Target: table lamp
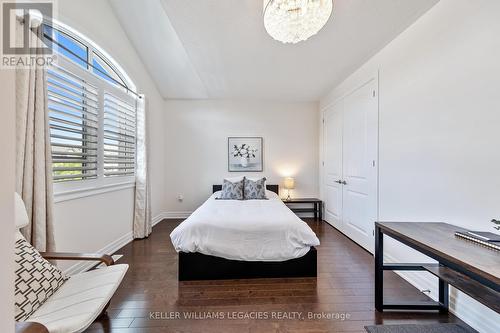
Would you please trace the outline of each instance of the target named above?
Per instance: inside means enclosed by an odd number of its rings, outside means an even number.
[[[291,200],[290,194],[290,190],[293,189],[294,189],[295,183],[294,178],[290,177],[286,177],[285,179],[284,177],[284,188],[287,189],[288,193],[288,195],[286,199],[284,200],[289,201]]]

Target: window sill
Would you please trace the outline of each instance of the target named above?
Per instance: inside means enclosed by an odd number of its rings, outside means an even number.
[[[128,177],[124,179],[111,179],[105,182],[99,181],[88,181],[78,182],[56,183],[54,185],[54,202],[57,203],[101,194],[135,187],[135,177]]]

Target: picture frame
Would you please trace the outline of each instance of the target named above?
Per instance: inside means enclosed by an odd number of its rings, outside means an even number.
[[[228,172],[263,172],[263,137],[228,137]]]

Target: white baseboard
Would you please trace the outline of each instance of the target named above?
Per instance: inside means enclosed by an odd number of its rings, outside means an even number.
[[[133,235],[132,231],[131,231],[117,239],[96,252],[99,253],[112,254],[133,240]],[[96,262],[92,261],[88,262],[89,261],[81,261],[69,267],[68,269],[64,270],[64,273],[70,276],[86,271],[96,265]]]
[[[161,213],[152,218],[152,225],[153,227],[160,222],[165,218],[164,215],[164,213]]]
[[[154,226],[158,223],[164,219],[184,219],[188,217],[192,214],[192,211],[167,211],[159,214],[154,217],[152,221],[153,226]]]
[[[192,211],[169,211],[164,213],[164,218],[167,219],[184,219],[189,217],[192,213]]]
[[[484,333],[494,333],[498,332],[500,319],[500,315],[451,286],[449,293],[449,308],[450,312],[465,322],[479,332]],[[438,291],[437,278],[430,273],[420,272],[408,272],[398,271],[397,274],[421,291],[424,290],[430,290],[429,296],[434,300],[438,300]],[[399,260],[385,252],[384,256],[385,262],[390,262],[394,263],[405,262],[408,260]]]
[[[130,232],[126,234],[102,248],[95,252],[100,253],[112,254],[122,247],[129,243],[133,240],[133,234],[131,230]],[[186,218],[193,212],[185,211],[174,211],[170,212],[163,212],[153,217],[152,222],[153,227],[164,219],[177,219]],[[86,271],[93,267],[97,263],[95,262],[81,261],[77,263],[64,270],[64,273],[70,276]]]

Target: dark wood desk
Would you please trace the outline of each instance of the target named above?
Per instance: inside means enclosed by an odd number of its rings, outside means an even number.
[[[322,204],[323,204],[321,200],[316,198],[292,198],[288,200],[283,199],[283,201],[293,212],[298,213],[313,213],[316,220],[322,220],[322,213],[323,209]],[[312,204],[312,206],[307,208],[301,208],[293,207],[293,204]],[[292,204],[292,206],[289,205]]]
[[[448,285],[450,284],[497,312],[500,313],[500,252],[453,236],[456,231],[467,231],[460,227],[444,223],[406,222],[375,222],[375,306],[378,311],[382,311],[386,309],[399,310],[438,310],[442,312],[448,311]],[[406,271],[428,271],[439,278],[439,301],[428,304],[383,304],[383,270]],[[383,264],[383,235],[386,235],[436,260],[440,264],[419,264],[413,263]]]

